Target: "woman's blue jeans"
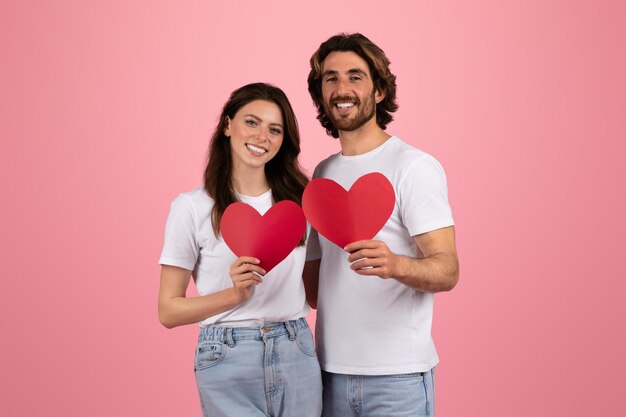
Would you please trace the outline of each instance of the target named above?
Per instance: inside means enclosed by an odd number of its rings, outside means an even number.
[[[217,326],[205,327],[201,329],[196,353],[194,370],[204,416],[252,417],[256,416],[297,417],[320,417],[322,409],[322,388],[320,368],[316,356],[313,338],[306,321],[302,319],[280,323],[269,323],[261,327],[232,328]]]

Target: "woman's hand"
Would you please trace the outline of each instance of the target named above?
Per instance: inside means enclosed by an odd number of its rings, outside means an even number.
[[[263,282],[262,277],[267,272],[257,265],[260,261],[257,258],[241,256],[230,266],[230,276],[233,282],[233,289],[241,304],[252,297],[253,290],[255,286]]]

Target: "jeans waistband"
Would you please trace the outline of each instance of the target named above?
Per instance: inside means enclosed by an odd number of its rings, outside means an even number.
[[[230,346],[234,346],[234,342],[241,340],[262,340],[287,335],[292,341],[300,331],[304,329],[308,329],[308,324],[304,318],[298,318],[300,319],[283,322],[266,322],[263,326],[255,327],[229,327],[216,325],[212,326],[202,327],[200,331],[198,342],[211,341],[220,341],[226,343]]]

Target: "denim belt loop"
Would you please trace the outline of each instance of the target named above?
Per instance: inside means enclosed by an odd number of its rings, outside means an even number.
[[[289,340],[293,341],[294,339],[295,341],[296,335],[297,333],[294,325],[294,321],[287,321],[286,323],[285,321],[285,326],[288,332]]]
[[[233,328],[227,328],[226,331],[226,342],[230,348],[234,347],[235,345],[233,337]]]

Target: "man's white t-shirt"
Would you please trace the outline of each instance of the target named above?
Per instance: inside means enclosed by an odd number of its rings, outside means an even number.
[[[316,340],[321,368],[334,373],[368,375],[385,375],[428,371],[439,362],[431,334],[433,307],[433,294],[418,291],[405,285],[394,279],[384,279],[374,276],[362,276],[351,270],[347,259],[350,255],[312,229],[307,250],[307,260],[321,259],[319,282]],[[388,178],[395,191],[396,202],[392,215],[383,228],[373,239],[384,241],[393,253],[420,258],[413,236],[449,226],[454,224],[448,200],[445,174],[440,164],[431,156],[407,144],[396,137],[392,137],[368,153],[355,156],[333,155],[320,163],[315,170],[313,177],[332,179],[348,190],[359,177],[372,172],[380,172]]]
[[[180,194],[172,203],[166,225],[164,244],[159,264],[177,266],[191,271],[199,295],[207,295],[233,286],[229,273],[231,264],[238,258],[224,242],[221,233],[217,239],[212,229],[211,212],[214,202],[202,187]],[[264,276],[263,282],[255,287],[251,299],[228,311],[209,317],[201,322],[200,326],[216,325],[236,327],[247,326],[261,326],[267,322],[281,322],[298,319],[307,315],[309,311],[305,296],[302,273],[306,252],[305,246],[297,246],[287,257]],[[238,195],[239,200],[255,208],[262,215],[272,207],[272,195],[271,190],[259,196]]]

